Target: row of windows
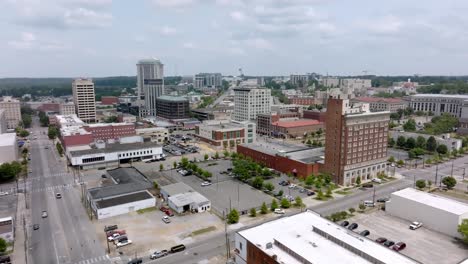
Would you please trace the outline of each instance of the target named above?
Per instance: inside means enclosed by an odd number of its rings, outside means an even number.
[[[385,164],[381,164],[383,165],[379,165],[371,167],[356,170],[351,172],[347,172],[346,175],[347,178],[351,176],[359,175],[368,173],[372,171],[374,172],[379,170],[381,169],[385,169]]]
[[[105,159],[105,157],[103,156],[99,157],[89,158],[83,158],[82,161],[83,164],[88,163],[100,161],[104,161]]]
[[[376,159],[385,157],[385,155],[381,154],[377,154],[379,155],[367,156],[360,158],[354,158],[352,159],[348,158],[346,162],[347,166],[348,165],[354,164],[367,161],[375,160]]]
[[[141,151],[131,152],[127,153],[119,154],[118,155],[119,158],[124,157],[128,157],[140,155],[151,154],[154,152],[151,150],[144,150],[146,151]]]

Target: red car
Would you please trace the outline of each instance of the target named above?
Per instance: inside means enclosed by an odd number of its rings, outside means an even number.
[[[106,233],[107,237],[114,235],[112,234],[117,234],[122,235],[126,234],[126,231],[124,230],[112,230],[114,231],[109,231]]]
[[[379,237],[381,238],[376,239],[376,242],[380,244],[382,244],[386,242],[387,240],[387,239],[383,237]]]
[[[160,209],[162,211],[167,215],[172,217],[173,215],[174,217],[174,214],[171,209],[167,208],[169,207],[161,206]]]
[[[400,251],[406,248],[406,244],[402,242],[399,242],[395,244],[392,248],[392,249],[396,251]]]

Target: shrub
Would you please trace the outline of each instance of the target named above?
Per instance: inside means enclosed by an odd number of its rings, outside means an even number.
[[[267,203],[263,202],[260,210],[261,214],[266,214],[268,213],[268,209],[266,204]]]
[[[278,204],[276,200],[277,199],[273,199],[270,207],[271,211],[273,211],[278,208]]]
[[[291,205],[290,201],[288,199],[284,198],[282,198],[281,201],[281,207],[284,208],[289,208]]]
[[[252,217],[256,217],[256,212],[257,212],[255,208],[251,208],[250,211],[250,216]]]
[[[239,213],[236,209],[232,209],[228,215],[227,218],[229,224],[231,224],[238,223],[239,219]]]

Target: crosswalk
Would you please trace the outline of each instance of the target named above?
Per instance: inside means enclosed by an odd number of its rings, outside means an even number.
[[[71,184],[63,184],[65,185],[51,186],[50,186],[42,188],[34,189],[31,191],[32,193],[43,192],[52,192],[60,190],[67,190],[73,188],[73,185]]]
[[[111,263],[111,260],[109,256],[108,255],[104,255],[102,256],[97,257],[86,259],[87,260],[82,260],[78,262],[73,263],[75,264],[104,264]]]

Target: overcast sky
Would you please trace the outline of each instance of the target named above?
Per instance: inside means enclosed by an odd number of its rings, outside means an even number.
[[[190,75],[200,72],[218,72],[236,75],[239,67],[248,75],[288,75],[292,73],[318,72],[323,74],[358,75],[364,71],[378,75],[415,74],[438,75],[457,75],[468,74],[468,1],[434,0],[414,1],[400,0],[179,0],[0,0],[0,77],[58,77],[135,75],[137,59],[155,57],[165,63],[165,75]]]

